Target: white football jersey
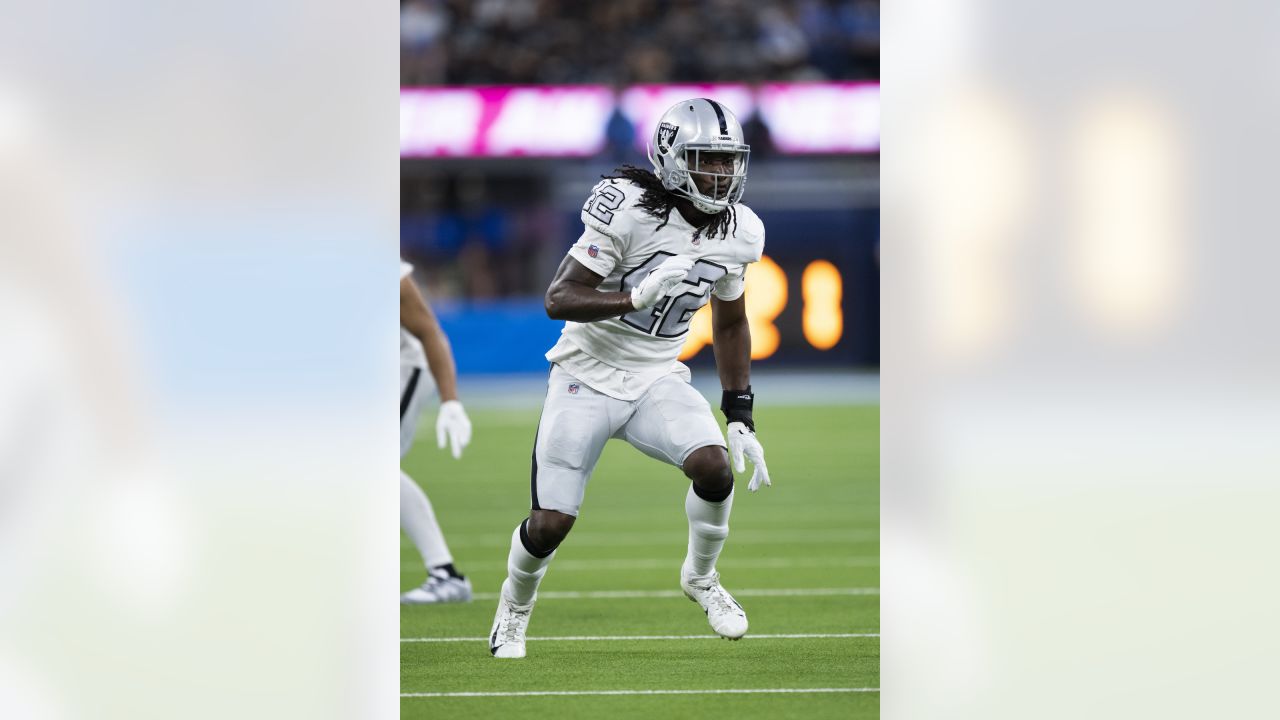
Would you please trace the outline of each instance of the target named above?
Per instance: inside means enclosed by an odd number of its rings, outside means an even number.
[[[735,300],[742,295],[746,266],[761,259],[764,243],[764,226],[756,214],[745,205],[735,204],[736,228],[731,220],[728,237],[695,237],[696,228],[673,208],[666,223],[636,206],[644,190],[627,180],[615,179],[599,182],[581,211],[585,230],[568,254],[589,269],[605,278],[598,290],[606,292],[627,292],[671,256],[684,255],[696,261],[685,280],[656,306],[613,318],[586,323],[566,322],[559,340],[545,356],[597,391],[624,400],[635,400],[655,381],[673,371],[688,372],[677,361],[694,313],[709,302],[712,293],[721,300]]]
[[[400,331],[400,361],[402,367],[416,367],[425,369],[427,365],[425,353],[419,340],[401,326]],[[413,266],[402,260],[400,269],[401,273],[400,277],[402,281],[412,273]]]

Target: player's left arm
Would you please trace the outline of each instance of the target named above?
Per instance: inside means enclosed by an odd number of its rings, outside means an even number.
[[[458,400],[456,366],[449,342],[434,313],[410,277],[406,276],[400,280],[400,324],[422,343],[430,371],[434,379],[442,401]]]
[[[747,489],[754,492],[764,485],[771,485],[762,447],[755,435],[755,427],[752,414],[754,397],[750,384],[751,341],[744,294],[731,301],[721,300],[713,295],[711,300],[712,314],[713,348],[723,391],[721,408],[728,422],[727,430],[729,450],[736,472],[745,471],[744,456],[752,461],[753,473]]]
[[[400,280],[400,324],[421,342],[427,359],[427,364],[439,390],[441,405],[437,421],[437,438],[439,447],[444,449],[447,439],[454,457],[459,459],[471,436],[471,424],[458,397],[456,367],[454,357],[447,337],[430,307],[410,277],[406,276]]]
[[[750,331],[746,313],[745,294],[732,301],[723,301],[713,295],[711,299],[712,310],[713,348],[722,388],[727,391],[750,388]]]

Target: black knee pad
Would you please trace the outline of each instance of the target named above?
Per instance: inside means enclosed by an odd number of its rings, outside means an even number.
[[[729,482],[722,489],[711,490],[705,489],[699,485],[696,481],[692,483],[693,492],[700,498],[708,502],[716,503],[723,502],[732,493],[734,485],[731,472],[729,475]]]
[[[575,518],[568,516],[567,520],[557,518],[549,522],[545,521],[539,524],[539,537],[535,539],[529,534],[527,526],[532,518],[527,518],[522,527],[522,543],[525,537],[530,540],[526,548],[535,547],[539,552],[529,551],[537,557],[545,557],[555,550],[567,535],[573,524]],[[554,542],[547,537],[549,534],[555,537]]]
[[[553,552],[555,548],[544,550],[534,543],[530,537],[527,526],[530,518],[526,518],[519,527],[519,534],[520,540],[526,551],[531,555],[537,558],[544,558],[548,556]]]

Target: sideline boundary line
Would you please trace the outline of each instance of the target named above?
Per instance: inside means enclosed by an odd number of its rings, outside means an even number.
[[[866,596],[879,595],[880,591],[879,587],[863,587],[859,588],[752,588],[735,590],[731,593],[736,597],[848,596]],[[548,591],[538,593],[537,598],[541,600],[597,599],[675,598],[686,598],[682,590],[618,590],[616,591]],[[474,593],[473,600],[497,600],[500,593],[492,592]]]
[[[871,568],[880,568],[880,556],[855,556],[851,557],[764,558],[735,560],[722,558],[717,564],[717,568],[734,569],[754,569]],[[558,572],[573,571],[593,571],[664,570],[679,566],[680,560],[668,558],[625,558],[621,559],[582,560],[568,559],[557,560],[553,566]],[[482,567],[492,569],[506,569],[506,560],[487,562],[468,561],[465,565],[469,568]],[[423,570],[422,560],[416,558],[402,560],[401,567],[402,571],[418,572]]]
[[[717,635],[636,635],[634,636],[559,636],[527,637],[526,641],[654,641],[677,640],[718,640],[723,638]],[[742,639],[831,639],[880,638],[880,633],[798,633],[745,635]],[[416,637],[399,639],[403,643],[422,643],[485,642],[488,637]]]
[[[838,545],[865,543],[880,543],[879,519],[867,521],[864,527],[851,528],[807,529],[746,528],[734,531],[730,536],[734,547],[745,545],[767,545],[774,547],[781,545],[819,543]],[[618,531],[614,532],[584,531],[574,536],[576,545],[597,547],[630,547],[654,545],[666,548],[683,550],[687,538],[684,531],[651,530],[647,531]],[[450,548],[510,547],[510,536],[493,533],[456,533],[449,537]],[[411,543],[407,538],[402,541],[402,549],[411,548]]]
[[[644,690],[599,690],[577,691],[521,691],[499,692],[435,692],[401,693],[400,698],[520,697],[539,696],[607,696],[650,695],[758,694],[818,694],[841,693],[880,693],[880,688],[743,688],[738,689]]]

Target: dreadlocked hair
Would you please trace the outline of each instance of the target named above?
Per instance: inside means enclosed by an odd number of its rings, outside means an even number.
[[[652,171],[627,164],[616,169],[613,175],[603,175],[602,178],[608,180],[627,180],[640,187],[644,192],[636,205],[651,217],[663,219],[656,229],[662,229],[669,221],[671,212],[675,207],[677,196],[666,189],[659,178]],[[727,238],[732,224],[732,233],[737,231],[736,210],[731,206],[722,212],[714,215],[709,223],[695,231],[693,238],[712,238],[718,234]]]

